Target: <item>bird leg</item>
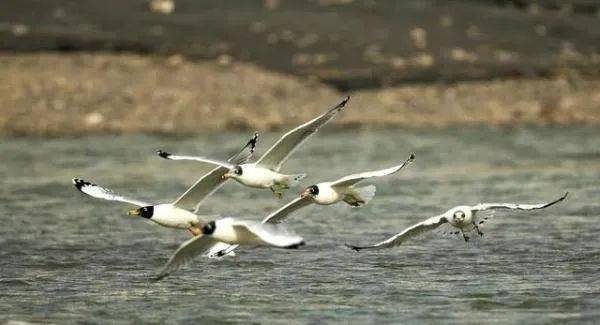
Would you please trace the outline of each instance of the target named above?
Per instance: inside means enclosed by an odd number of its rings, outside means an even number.
[[[366,202],[361,198],[355,194],[346,194],[343,200],[345,202],[351,206],[354,207],[360,207],[360,206],[365,204]]]
[[[271,187],[270,188],[273,193],[278,199],[282,199],[283,195],[282,191],[277,188],[276,188],[273,186]]]
[[[462,229],[461,228],[461,232],[463,237],[466,243],[467,242],[468,242],[470,238],[466,235]]]
[[[473,226],[474,224],[474,229],[477,231],[478,235],[482,237],[485,234],[479,230],[481,229],[479,229],[477,224],[474,221]]]
[[[287,189],[286,188],[280,185],[274,185],[270,187],[271,191],[275,196],[279,199],[283,198],[283,190]]]
[[[360,207],[360,206],[365,204],[365,201],[360,199],[356,199],[356,197],[352,202],[348,202],[351,206],[356,207]]]

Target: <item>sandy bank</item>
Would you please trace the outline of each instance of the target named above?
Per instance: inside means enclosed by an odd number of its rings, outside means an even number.
[[[190,133],[235,129],[268,130],[300,123],[335,104],[343,94],[317,81],[270,72],[251,65],[223,62],[194,63],[179,57],[170,57],[104,54],[7,54],[0,56],[0,135],[72,135],[76,134],[145,132]],[[452,84],[417,85],[353,92],[349,109],[336,123],[340,125],[391,125],[417,127],[432,126],[442,127],[469,124],[511,125],[522,123],[549,124],[600,123],[600,80],[582,78],[572,72],[550,79],[528,79],[470,82]]]

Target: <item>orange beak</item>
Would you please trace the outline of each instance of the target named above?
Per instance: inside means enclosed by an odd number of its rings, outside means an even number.
[[[193,226],[187,229],[195,236],[198,236],[202,234],[201,230],[200,228],[196,226]]]
[[[311,190],[307,189],[303,191],[300,196],[301,198],[310,197],[311,195],[310,191]]]

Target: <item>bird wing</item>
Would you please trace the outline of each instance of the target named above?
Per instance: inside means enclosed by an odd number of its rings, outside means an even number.
[[[299,197],[294,200],[290,202],[276,211],[267,216],[262,222],[265,223],[277,224],[281,222],[286,219],[289,214],[295,211],[312,203],[310,197]]]
[[[531,210],[542,209],[553,205],[564,200],[567,197],[568,193],[567,191],[563,196],[553,201],[545,203],[535,204],[526,204],[504,203],[481,203],[474,206],[471,208],[475,211],[480,211],[492,209],[508,209],[527,210]]]
[[[414,225],[406,229],[402,232],[384,241],[378,243],[371,246],[357,246],[346,244],[346,246],[357,251],[365,249],[378,249],[389,248],[401,245],[402,243],[411,238],[419,235],[423,233],[434,229],[447,222],[447,218],[443,215],[439,215],[441,216],[432,217]]]
[[[380,177],[392,174],[400,170],[405,166],[411,163],[415,157],[412,153],[409,158],[400,165],[381,170],[365,172],[346,176],[335,181],[330,185],[333,187],[346,187],[351,186],[365,179],[375,177]]]
[[[119,195],[108,189],[99,186],[90,182],[75,177],[72,181],[74,185],[79,191],[95,198],[102,199],[110,201],[117,201],[131,204],[142,207],[147,206],[151,206],[153,204],[129,198]]]
[[[258,138],[258,133],[255,132],[252,137],[240,151],[228,159],[227,161],[232,164],[237,165],[245,163],[249,161],[254,154]]]
[[[223,185],[226,180],[221,177],[230,170],[224,167],[218,167],[203,176],[183,194],[173,202],[173,205],[183,209],[190,210],[196,212],[204,200],[218,190]]]
[[[304,244],[303,238],[299,236],[290,233],[286,228],[281,225],[267,224],[254,221],[242,221],[236,220],[232,226],[240,235],[243,238],[253,239],[255,242],[282,248],[296,248]]]
[[[288,215],[294,211],[299,209],[312,203],[309,198],[303,198],[299,197],[276,211],[268,216],[262,220],[262,223],[267,224],[278,224],[284,220]],[[231,245],[229,248],[214,251],[212,249],[209,255],[219,256],[223,256],[228,254],[237,248],[238,245]]]
[[[159,280],[170,274],[175,272],[190,262],[197,256],[209,251],[212,247],[221,243],[209,236],[200,235],[192,238],[181,244],[177,249],[170,257],[168,261],[157,276],[155,280]]]
[[[204,200],[218,190],[223,185],[226,180],[221,177],[230,170],[228,168],[219,166],[203,176],[193,185],[172,204],[183,209],[197,211]],[[254,132],[254,135],[242,149],[227,161],[233,164],[239,164],[244,163],[250,159],[255,150],[258,134]]]
[[[349,100],[349,97],[345,97],[339,104],[325,113],[306,123],[288,132],[277,141],[256,163],[257,166],[278,171],[281,166],[298,147],[306,140],[315,133],[324,125],[335,117],[338,113],[344,109],[345,105]]]
[[[200,156],[194,156],[174,155],[170,153],[160,150],[158,150],[157,153],[162,158],[170,160],[188,160],[202,162],[230,169],[236,166],[231,163],[226,161],[222,161],[217,159],[208,158]]]

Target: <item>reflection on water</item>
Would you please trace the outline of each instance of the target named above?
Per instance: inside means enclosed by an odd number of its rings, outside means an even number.
[[[445,131],[324,131],[312,138],[284,167],[285,172],[308,172],[304,185],[358,171],[390,166],[404,160],[410,151],[416,152],[416,162],[393,177],[377,180],[378,194],[365,208],[353,209],[342,206],[305,208],[291,217],[287,225],[306,238],[308,246],[297,251],[267,249],[240,249],[237,257],[218,261],[199,258],[193,265],[157,284],[149,280],[188,234],[125,216],[128,206],[90,199],[72,188],[70,178],[80,176],[134,197],[157,202],[170,202],[211,167],[196,163],[164,161],[152,154],[157,149],[225,157],[245,142],[249,134],[210,134],[192,137],[122,136],[87,137],[80,139],[1,139],[0,266],[0,320],[50,321],[142,321],[171,322],[216,320],[270,322],[286,320],[308,322],[334,321],[435,322],[450,320],[528,322],[592,319],[600,304],[597,282],[600,260],[598,239],[600,210],[600,132],[599,128],[520,129],[509,132],[497,129],[465,128]],[[484,230],[484,239],[468,243],[431,233],[395,249],[357,254],[340,246],[345,242],[364,244],[379,241],[413,223],[455,205],[491,201],[537,202],[556,198],[567,190],[572,193],[566,201],[545,211],[529,213],[498,212]],[[269,191],[249,190],[231,182],[205,202],[202,213],[260,219],[289,200],[300,188],[278,201]],[[276,140],[277,134],[264,134],[258,153]]]

